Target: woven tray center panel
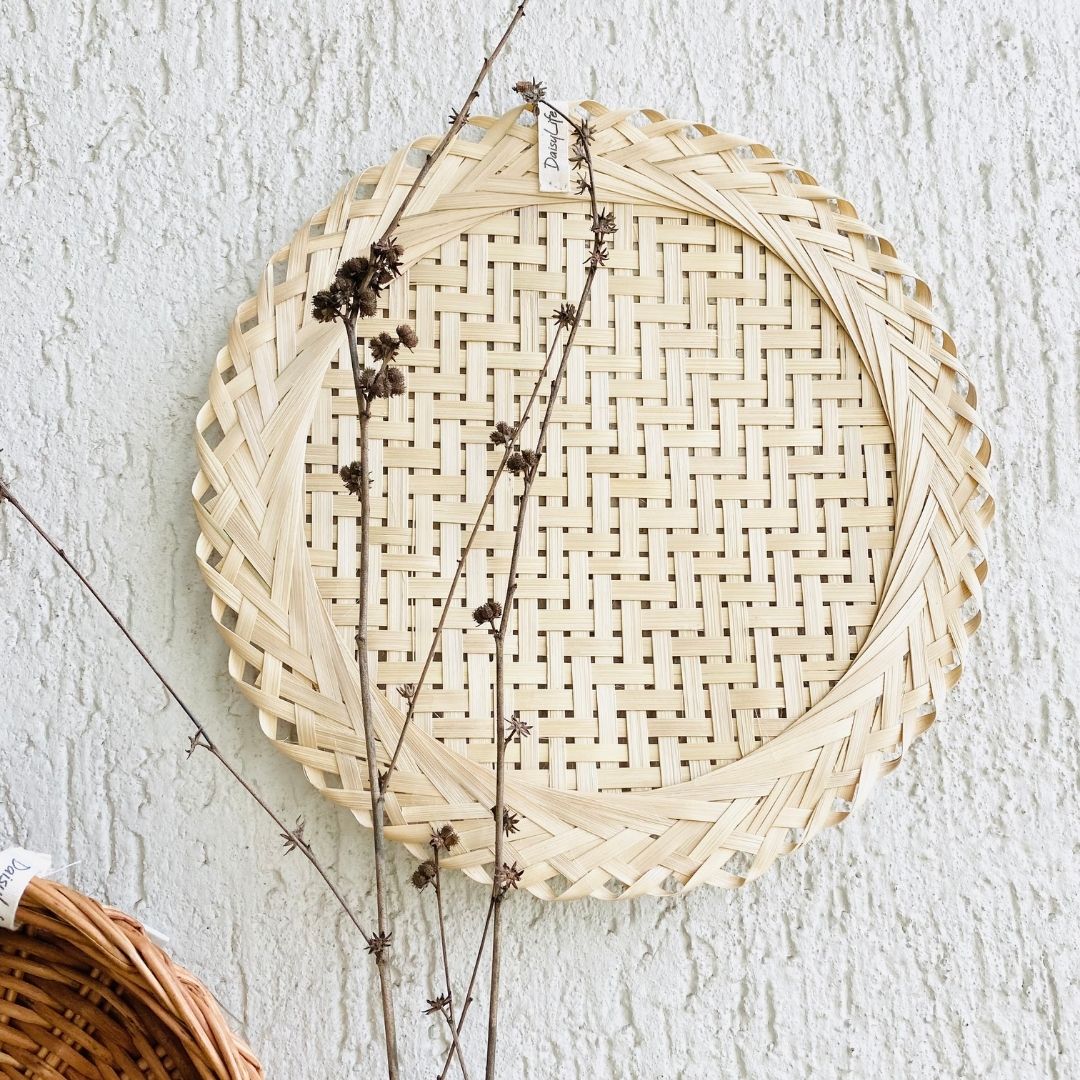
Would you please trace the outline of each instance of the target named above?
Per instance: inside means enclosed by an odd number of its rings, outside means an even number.
[[[833,687],[859,649],[872,620],[893,544],[893,447],[882,405],[845,332],[804,282],[773,254],[728,225],[663,207],[615,205],[618,226],[607,276],[601,275],[571,358],[527,526],[507,684],[513,709],[532,725],[532,735],[509,751],[520,776],[559,789],[591,792],[648,790],[687,780],[747,754],[784,730]],[[409,395],[380,405],[372,424],[377,597],[370,616],[377,683],[404,708],[396,687],[416,680],[458,558],[499,458],[486,441],[496,420],[516,421],[544,360],[556,306],[577,297],[584,274],[588,216],[563,204],[555,211],[533,206],[490,219],[421,259],[390,292],[385,326],[414,321],[421,345],[409,358]],[[490,596],[503,596],[521,480],[504,478],[466,569],[416,720],[451,750],[492,764],[493,645],[468,614]],[[345,351],[327,372],[307,446],[308,545],[320,592],[344,641],[355,633],[358,504],[342,490],[336,468],[358,456],[356,409]]]

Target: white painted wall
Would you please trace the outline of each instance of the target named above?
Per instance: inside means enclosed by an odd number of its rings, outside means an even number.
[[[987,616],[964,681],[938,724],[863,812],[739,895],[704,890],[682,900],[552,907],[522,896],[511,907],[505,1052],[506,1077],[1032,1078],[1080,1076],[1078,702],[1080,518],[1078,10],[1073,0],[747,0],[741,3],[532,0],[534,9],[482,99],[488,111],[509,107],[514,78],[540,76],[560,95],[647,106],[759,138],[848,196],[929,280],[981,391],[983,414],[995,441],[998,508]],[[365,910],[371,868],[366,835],[261,740],[252,710],[232,688],[192,555],[192,421],[229,320],[273,250],[352,173],[440,124],[509,11],[509,1],[340,3],[0,0],[0,443],[5,474],[113,599],[251,777],[278,805],[306,815],[312,840]],[[0,831],[73,865],[68,880],[156,925],[242,1022],[274,1078],[375,1076],[370,967],[299,857],[281,859],[273,830],[203,757],[184,761],[184,724],[130,652],[9,512],[0,514]],[[397,954],[410,1018],[402,1035],[411,1078],[432,1075],[422,1008],[432,921],[404,891]],[[478,923],[483,890],[458,879],[449,892],[459,968]],[[392,868],[403,881],[411,861],[399,851]]]

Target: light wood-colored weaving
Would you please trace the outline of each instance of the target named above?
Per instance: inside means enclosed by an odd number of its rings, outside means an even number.
[[[993,511],[983,483],[990,446],[975,422],[975,393],[930,311],[928,290],[845,204],[756,144],[650,113],[613,112],[586,101],[598,133],[593,149],[601,198],[619,224],[574,347],[528,519],[507,681],[510,703],[533,733],[511,748],[507,803],[523,820],[509,847],[537,896],[609,896],[742,883],[848,811],[928,725],[979,620],[983,530]],[[358,455],[356,406],[342,328],[313,322],[307,298],[382,231],[416,172],[405,151],[354,180],[271,261],[257,296],[241,307],[198,420],[200,561],[214,595],[213,613],[231,647],[231,672],[259,708],[262,727],[325,794],[369,822],[355,660],[357,506],[336,473]],[[498,459],[487,438],[496,420],[516,421],[542,364],[557,307],[581,291],[589,229],[584,202],[537,191],[535,129],[517,109],[498,119],[476,118],[431,173],[399,229],[408,268],[364,333],[413,322],[421,342],[408,361],[408,394],[380,404],[372,422],[374,534],[371,642],[382,752],[395,744],[406,704],[397,687],[416,681],[459,556]],[[447,862],[488,881],[493,840],[492,638],[471,623],[471,608],[505,588],[519,480],[506,477],[484,519],[484,536],[470,556],[388,800],[388,833],[422,853],[430,824],[454,821],[465,849]]]

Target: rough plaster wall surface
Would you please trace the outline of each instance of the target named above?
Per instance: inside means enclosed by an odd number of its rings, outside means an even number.
[[[1078,10],[1074,0],[746,0],[740,3],[537,0],[480,103],[487,112],[510,107],[512,80],[535,73],[559,95],[646,106],[758,138],[850,198],[925,276],[972,372],[995,447],[995,522],[985,625],[940,721],[862,811],[740,893],[703,890],[681,899],[549,906],[523,895],[511,904],[503,1074],[527,1078],[1080,1077],[1078,794],[1080,402],[1078,391]],[[131,623],[245,771],[276,805],[307,817],[310,838],[362,910],[371,910],[369,837],[262,740],[251,707],[234,691],[194,561],[192,425],[214,354],[269,255],[353,173],[418,135],[436,130],[505,20],[510,2],[184,3],[167,0],[0,0],[0,441],[3,471]],[[185,761],[183,719],[55,561],[9,513],[0,514],[0,835],[52,853],[71,883],[164,929],[176,956],[206,978],[262,1055],[272,1078],[379,1075],[375,997],[361,945],[298,857],[282,858],[273,828],[204,756]],[[395,850],[393,904],[404,911],[395,940],[408,1076],[431,1076],[430,1023],[418,1013],[430,991],[431,911],[403,888],[411,860]],[[448,887],[454,967],[464,968],[484,903],[481,887],[457,878]]]

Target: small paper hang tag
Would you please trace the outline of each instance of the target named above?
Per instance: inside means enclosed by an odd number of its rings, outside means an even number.
[[[568,120],[549,104],[543,102],[538,105],[537,132],[539,187],[542,192],[569,192],[571,175],[569,160],[569,147],[572,131]],[[569,113],[569,103],[559,102],[554,104],[564,115]]]
[[[51,857],[46,854],[31,852],[19,847],[13,847],[0,852],[0,928],[12,930],[17,929],[16,914],[21,897],[32,877],[47,874],[51,866]]]

